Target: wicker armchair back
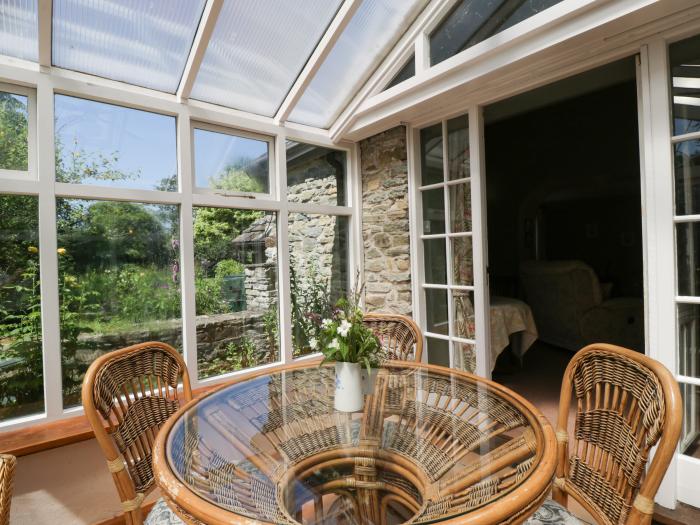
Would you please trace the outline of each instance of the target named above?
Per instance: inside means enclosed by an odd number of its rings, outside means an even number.
[[[152,467],[152,449],[158,431],[162,425],[181,405],[177,392],[178,384],[182,382],[184,403],[192,399],[189,377],[185,363],[175,349],[165,343],[149,342],[135,345],[103,355],[92,363],[83,381],[82,396],[84,410],[107,461],[107,465],[117,488],[128,525],[140,525],[143,521],[141,506],[144,497],[155,487]]]
[[[553,494],[555,500],[566,506],[567,494],[575,498],[601,525],[631,525],[652,523],[653,500],[675,450],[679,438],[682,418],[679,387],[670,372],[658,362],[634,351],[607,344],[593,344],[579,351],[568,365],[563,379],[557,429],[558,463]],[[567,425],[573,392],[576,411],[573,441],[568,438]],[[658,443],[658,448],[645,475],[650,449]]]
[[[367,313],[363,316],[365,325],[371,329],[380,340],[390,360],[399,360],[421,362],[423,348],[423,337],[421,331],[415,322],[407,316],[397,314]]]
[[[9,525],[11,500],[13,489],[14,475],[16,464],[16,457],[6,454],[0,454],[0,525]]]

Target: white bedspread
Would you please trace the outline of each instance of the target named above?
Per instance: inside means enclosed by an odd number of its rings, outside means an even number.
[[[517,299],[497,296],[493,296],[490,301],[491,353],[491,364],[493,368],[499,355],[511,344],[514,353],[521,361],[525,353],[539,337],[531,309],[525,302]]]

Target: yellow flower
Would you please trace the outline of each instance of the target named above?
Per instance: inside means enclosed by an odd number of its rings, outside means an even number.
[[[67,252],[68,251],[64,248],[58,248],[57,251],[58,254],[61,255],[65,255]]]
[[[35,254],[39,252],[38,248],[34,246],[30,246],[28,247],[28,251],[29,253],[33,253]]]

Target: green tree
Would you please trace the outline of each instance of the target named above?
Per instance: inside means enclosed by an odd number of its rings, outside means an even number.
[[[27,170],[28,166],[28,114],[25,98],[7,93],[0,92],[0,169],[21,170]]]

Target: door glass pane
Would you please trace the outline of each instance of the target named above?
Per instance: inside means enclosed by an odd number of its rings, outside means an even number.
[[[425,289],[427,325],[427,331],[433,333],[448,335],[449,332],[448,325],[447,290],[439,289]]]
[[[1,195],[0,200],[0,421],[42,412],[44,407],[43,369],[38,240],[38,198],[34,196]]]
[[[94,101],[61,95],[55,95],[56,181],[65,183],[94,184],[103,186],[171,191],[177,190],[176,126],[175,117],[162,115]]]
[[[680,443],[680,453],[700,459],[700,388],[694,385],[680,383],[680,387],[684,403],[684,413]]]
[[[451,233],[470,232],[472,227],[471,220],[471,195],[469,182],[464,184],[458,184],[449,186]]]
[[[685,296],[700,296],[700,223],[679,223],[676,227],[677,244],[678,286],[678,294]]]
[[[470,176],[468,124],[467,115],[447,121],[448,135],[448,179],[455,180],[466,178]]]
[[[425,282],[432,284],[447,284],[446,265],[446,254],[445,239],[429,239],[424,241]]]
[[[84,373],[95,358],[107,352],[148,340],[162,341],[181,349],[181,318],[179,226],[179,207],[175,205],[156,205],[130,202],[94,201],[58,198],[57,203],[57,219],[61,345],[62,353],[64,408],[80,404],[80,390]]]
[[[463,236],[451,239],[452,247],[453,284],[466,286],[473,285],[473,266],[472,243],[471,237]]]
[[[291,141],[287,141],[286,145],[287,167],[287,197],[289,202],[300,203],[309,203],[342,206],[346,204],[346,172],[347,156],[345,151]]]
[[[700,377],[700,305],[690,304],[679,304],[677,313],[678,317],[679,362],[679,374],[686,376],[696,377]]]
[[[449,341],[435,338],[427,337],[426,340],[426,344],[428,355],[430,365],[431,364],[447,367],[450,367],[449,350],[450,345]]]
[[[455,341],[452,342],[453,352],[453,362],[455,368],[472,373],[476,370],[476,347],[472,344]]]
[[[444,180],[442,125],[437,123],[436,125],[420,130],[421,156],[421,184],[424,186],[443,182]]]
[[[452,291],[454,318],[454,326],[453,328],[454,336],[465,339],[475,339],[474,295],[472,291],[454,290]]]
[[[193,210],[194,238],[198,377],[202,379],[264,364],[279,361],[279,321],[277,283],[277,216],[272,212],[223,208],[197,207]]]
[[[28,171],[28,129],[29,125],[28,98],[24,96],[0,91],[0,170]]]
[[[290,279],[292,310],[292,329],[294,356],[297,357],[319,351],[314,342],[318,337],[323,319],[329,317],[338,299],[347,296],[349,290],[348,257],[349,217],[306,213],[290,213],[288,218],[289,224]],[[387,293],[383,283],[374,283],[368,280],[366,290],[368,294]]]
[[[38,0],[5,0],[0,3],[0,54],[35,62],[38,62]]]
[[[676,144],[675,147],[675,187],[676,215],[700,214],[700,140],[692,140]],[[700,77],[698,81],[700,84]]]
[[[208,188],[226,191],[252,193],[269,193],[269,141],[255,139],[201,129],[194,129],[194,150],[196,186],[202,188]]]
[[[438,234],[445,233],[445,220],[444,197],[444,191],[442,187],[437,189],[427,190],[422,192],[423,218],[423,234]]]
[[[679,135],[692,132],[700,131],[700,35],[673,44],[669,45],[673,103],[674,135]]]

